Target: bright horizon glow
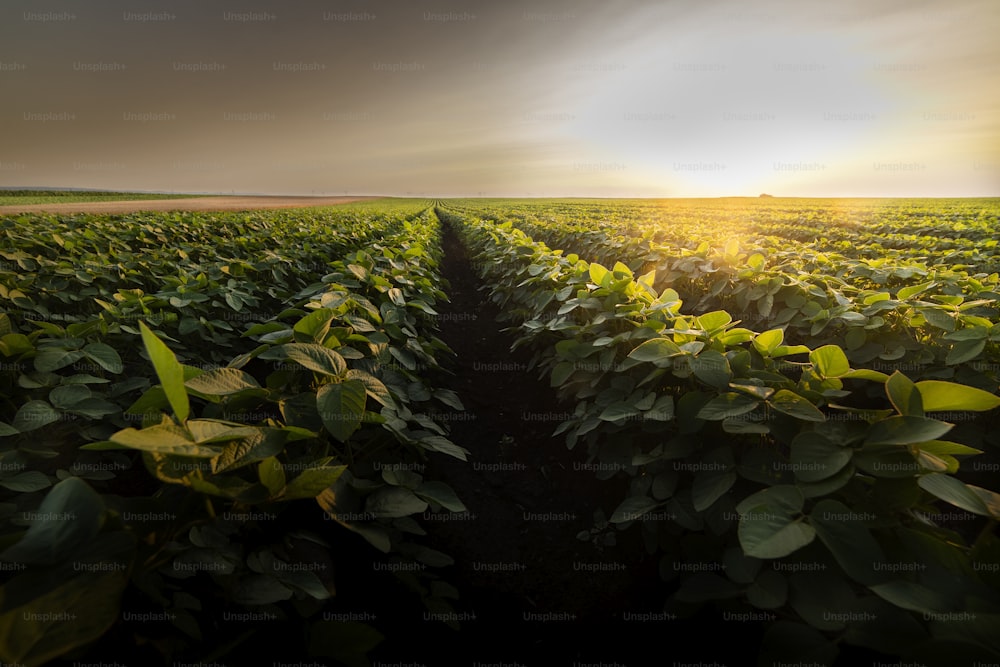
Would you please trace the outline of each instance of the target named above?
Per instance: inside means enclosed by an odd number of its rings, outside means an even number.
[[[1000,197],[1000,17],[991,0],[957,0],[945,6],[930,0],[850,0],[845,4],[725,1],[708,6],[675,1],[634,0],[627,7],[591,0],[516,0],[498,6],[472,0],[437,0],[433,6],[331,6],[314,0],[289,5],[267,2],[245,11],[181,0],[160,11],[101,0],[68,10],[40,8],[28,0],[13,0],[0,9],[0,137],[0,186],[49,187],[230,194],[653,198],[749,196],[840,197]]]

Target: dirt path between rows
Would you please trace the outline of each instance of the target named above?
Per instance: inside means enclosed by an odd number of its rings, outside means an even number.
[[[98,202],[87,202],[0,206],[0,214],[43,212],[57,214],[91,213],[96,214],[120,214],[144,211],[238,211],[264,209],[328,206],[382,198],[373,196],[314,197],[299,196],[293,197],[271,196],[208,196],[188,198],[155,200],[133,200]]]
[[[533,371],[526,370],[529,354],[509,352],[513,339],[495,319],[500,311],[489,301],[458,237],[446,226],[443,242],[445,257],[442,269],[450,302],[438,304],[440,336],[457,354],[442,364],[454,374],[446,384],[461,397],[466,411],[451,413],[449,438],[471,452],[468,463],[444,456],[431,457],[424,475],[449,484],[468,507],[468,515],[421,522],[429,535],[423,542],[454,557],[456,563],[441,575],[461,592],[455,607],[461,616],[458,634],[421,624],[428,637],[440,638],[436,651],[447,651],[457,666],[501,660],[503,664],[534,665],[533,656],[562,655],[561,666],[623,656],[622,640],[634,631],[650,631],[622,621],[623,611],[654,610],[663,598],[649,583],[657,577],[656,563],[645,558],[638,543],[603,552],[575,537],[593,525],[593,510],[601,506],[609,515],[625,492],[624,482],[600,482],[584,467],[585,450],[568,450],[562,437],[551,434],[571,407],[557,403],[555,391]],[[387,642],[374,657],[383,662],[419,659],[426,654],[415,647]],[[615,645],[613,652],[602,653],[598,646]],[[557,653],[538,651],[559,648]]]
[[[470,451],[469,462],[433,455],[423,473],[429,478],[450,484],[468,508],[468,515],[420,522],[429,535],[422,542],[453,557],[455,564],[441,571],[441,578],[461,593],[454,605],[462,628],[456,632],[424,617],[420,623],[404,612],[391,621],[387,639],[370,657],[378,664],[520,665],[556,665],[563,667],[590,664],[628,666],[667,664],[667,656],[675,661],[724,660],[730,665],[753,663],[763,629],[759,623],[723,622],[709,610],[686,619],[663,617],[664,601],[676,585],[661,582],[659,557],[646,554],[638,527],[617,533],[618,545],[602,549],[576,538],[594,525],[593,512],[600,507],[608,517],[627,494],[627,478],[599,481],[587,466],[584,446],[569,451],[562,436],[551,435],[573,405],[560,404],[548,382],[526,368],[531,354],[509,350],[514,338],[496,318],[500,311],[484,291],[465,248],[453,229],[444,225],[442,272],[450,302],[438,304],[440,336],[457,354],[442,364],[454,375],[442,383],[459,394],[466,410],[452,413],[449,438]]]

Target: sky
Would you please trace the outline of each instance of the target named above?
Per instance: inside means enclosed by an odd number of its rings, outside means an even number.
[[[5,0],[0,6],[0,186],[40,186],[213,193],[464,196],[700,197],[731,196],[1000,196],[1000,9],[995,0],[865,0],[823,1],[563,0],[473,2],[469,0],[301,0],[294,2],[215,0],[47,2],[43,0]]]

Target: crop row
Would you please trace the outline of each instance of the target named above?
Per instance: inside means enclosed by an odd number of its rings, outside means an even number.
[[[785,243],[785,249],[760,250],[743,247],[735,238],[712,247],[706,240],[695,251],[616,233],[590,221],[505,211],[464,207],[467,215],[497,222],[509,221],[532,237],[609,266],[620,261],[639,274],[653,276],[652,285],[658,292],[671,287],[698,313],[726,310],[736,319],[755,328],[781,327],[790,341],[817,344],[842,344],[852,364],[883,370],[901,369],[915,379],[950,379],[988,389],[1000,381],[1000,274],[974,273],[938,262],[854,259]]]
[[[99,326],[103,335],[136,335],[136,320],[156,318],[183,349],[204,347],[203,341],[212,341],[219,349],[238,344],[240,324],[266,320],[283,309],[301,291],[325,274],[327,261],[384,236],[402,233],[405,221],[416,213],[402,207],[377,209],[368,204],[299,217],[286,211],[219,214],[139,214],[122,217],[80,215],[68,218],[29,216],[0,219],[0,303],[16,326],[34,322],[63,326],[78,324]],[[222,353],[206,361],[222,362]]]
[[[108,192],[90,191],[20,190],[1,190],[0,195],[0,206],[11,205],[19,207],[42,204],[116,201],[178,199],[196,197],[200,195],[180,194]]]
[[[420,475],[428,456],[438,452],[464,460],[467,452],[448,439],[441,413],[463,408],[456,394],[433,386],[439,357],[451,351],[436,336],[435,305],[445,298],[439,274],[439,226],[431,211],[410,203],[386,212],[356,207],[320,214],[246,214],[222,227],[216,217],[135,218],[73,219],[39,230],[8,219],[4,253],[18,255],[19,277],[29,285],[21,312],[4,315],[1,353],[4,403],[0,437],[0,487],[4,488],[0,554],[6,577],[0,615],[2,660],[36,665],[108,636],[155,641],[172,659],[207,660],[215,647],[261,640],[224,623],[225,613],[290,620],[303,635],[302,652],[351,660],[381,639],[372,628],[320,618],[335,594],[333,570],[352,550],[376,548],[389,563],[416,564],[397,575],[432,609],[446,612],[457,593],[429,569],[451,563],[451,558],[420,543],[424,531],[413,517],[427,511],[462,512],[466,508],[447,485]],[[83,300],[56,307],[56,289],[30,291],[55,275],[65,247],[93,260],[64,279],[79,284],[99,283],[92,302],[133,279],[141,301],[130,313],[103,308],[95,314]],[[222,341],[179,328],[189,318],[223,321],[225,312],[252,311],[256,317],[226,330]],[[118,264],[105,273],[96,258],[103,249]],[[53,317],[35,321],[23,311],[44,306]],[[55,230],[58,257],[48,257],[44,248]],[[248,297],[237,305],[225,297],[237,291]],[[153,622],[129,624],[126,615]],[[179,290],[171,275],[192,289]]]
[[[694,250],[704,242],[720,247],[732,238],[763,251],[782,251],[792,243],[805,253],[837,252],[849,258],[883,259],[898,263],[916,259],[946,266],[963,263],[978,272],[1000,271],[1000,249],[996,235],[1000,217],[996,199],[924,200],[919,199],[793,200],[722,198],[718,199],[642,200],[630,201],[546,200],[518,202],[481,200],[449,203],[469,211],[491,210],[518,219],[562,222],[567,220],[582,224],[586,230],[609,230],[617,234],[650,240],[660,246]]]
[[[516,332],[515,345],[533,349],[535,362],[564,399],[574,402],[573,417],[558,427],[570,448],[583,446],[599,477],[628,488],[620,505],[579,538],[600,542],[609,531],[639,529],[648,552],[660,556],[660,573],[669,583],[666,610],[687,618],[706,608],[770,620],[761,654],[773,660],[832,662],[842,645],[860,646],[893,655],[960,661],[994,655],[1000,650],[995,632],[1000,614],[1000,578],[990,564],[1000,563],[1000,543],[992,532],[1000,513],[1000,495],[966,480],[977,477],[968,457],[995,458],[995,419],[1000,400],[993,392],[936,379],[913,382],[905,373],[855,369],[846,351],[835,344],[787,344],[782,327],[759,332],[741,326],[724,310],[685,315],[676,290],[656,290],[654,274],[636,275],[621,262],[609,269],[548,248],[509,223],[500,225],[444,209],[438,215],[453,226],[473,253],[475,265]],[[977,612],[958,624],[954,614],[971,608]],[[960,522],[945,518],[957,508],[962,509]]]

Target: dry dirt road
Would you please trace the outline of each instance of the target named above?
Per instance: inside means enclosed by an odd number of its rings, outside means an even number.
[[[380,198],[372,197],[345,196],[341,197],[271,196],[208,196],[178,199],[63,203],[0,206],[0,215],[5,214],[27,212],[42,212],[62,214],[85,213],[110,214],[120,214],[141,211],[237,211],[263,209],[327,206]]]

